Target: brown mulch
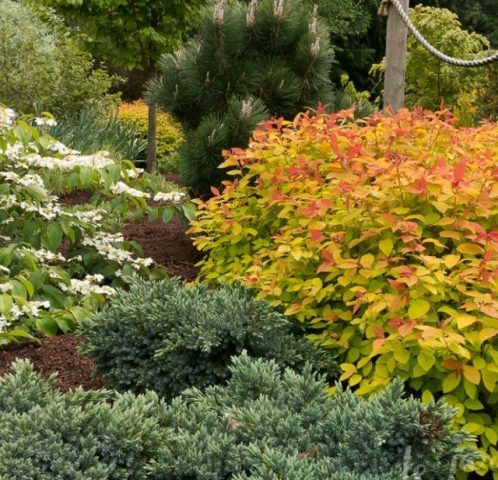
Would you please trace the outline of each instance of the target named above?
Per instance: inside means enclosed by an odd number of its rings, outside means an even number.
[[[201,254],[195,249],[190,238],[186,235],[185,231],[187,226],[174,216],[170,222],[166,224],[161,221],[150,223],[147,218],[143,218],[138,222],[128,223],[123,226],[122,231],[125,238],[129,240],[134,240],[140,244],[146,257],[151,257],[159,264],[165,267],[169,275],[174,276],[180,276],[190,281],[194,279],[198,273],[198,269],[195,265],[201,258]]]
[[[89,202],[90,198],[92,197],[93,193],[92,191],[79,190],[76,190],[60,195],[59,199],[61,203],[72,206],[81,205]]]
[[[92,390],[100,388],[104,385],[102,380],[91,378],[94,367],[93,361],[87,357],[78,354],[77,349],[83,341],[81,337],[71,334],[67,334],[49,338],[47,337],[41,338],[41,345],[30,341],[9,345],[0,351],[0,377],[8,372],[11,364],[17,357],[30,360],[36,371],[46,378],[53,372],[58,372],[58,377],[54,386],[64,391],[81,386],[86,390]]]

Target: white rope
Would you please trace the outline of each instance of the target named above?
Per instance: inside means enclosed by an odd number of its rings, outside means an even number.
[[[412,23],[408,15],[399,0],[383,0],[378,13],[385,15],[387,12],[387,7],[391,4],[395,7],[397,11],[404,23],[410,31],[425,49],[439,59],[451,65],[462,67],[480,67],[490,64],[495,61],[498,61],[498,53],[497,53],[485,58],[472,60],[465,60],[452,57],[443,53],[430,44]]]

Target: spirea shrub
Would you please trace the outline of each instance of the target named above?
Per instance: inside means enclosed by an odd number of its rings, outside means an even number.
[[[18,119],[14,111],[0,106],[0,345],[28,335],[34,328],[50,335],[63,331],[72,331],[81,318],[97,308],[109,297],[115,293],[114,287],[123,285],[127,276],[133,272],[146,276],[165,276],[160,270],[153,268],[154,260],[138,257],[136,248],[117,231],[124,219],[145,214],[168,221],[174,213],[191,215],[193,208],[184,192],[163,190],[164,183],[149,175],[144,175],[129,162],[114,161],[105,151],[84,155],[68,148],[45,133],[45,129],[57,122],[50,116]],[[71,207],[58,196],[76,189],[93,192],[93,203]]]
[[[176,151],[183,139],[183,135],[180,124],[170,115],[164,111],[158,110],[156,118],[156,129],[157,155],[159,160],[171,154]],[[141,101],[136,101],[129,103],[124,102],[120,104],[117,114],[117,118],[126,125],[136,128],[141,138],[147,139],[148,125],[148,108],[145,102]],[[144,160],[145,154],[142,158]]]
[[[477,464],[477,472],[498,474],[498,386],[498,301],[496,297],[498,276],[498,125],[488,122],[477,128],[456,128],[449,114],[404,110],[394,116],[378,114],[364,121],[353,121],[349,112],[332,115],[300,115],[292,122],[266,122],[255,134],[248,150],[233,150],[223,165],[245,175],[226,185],[222,193],[202,204],[191,230],[198,248],[209,255],[201,264],[201,276],[207,280],[242,281],[314,329],[313,340],[343,355],[343,377],[360,394],[369,394],[384,386],[397,375],[424,398],[443,398],[457,409],[456,424],[478,435],[483,461]]]
[[[233,360],[229,385],[190,390],[167,406],[153,391],[137,396],[129,392],[121,394],[108,390],[85,392],[79,389],[62,393],[51,387],[53,378],[47,381],[40,378],[26,360],[19,360],[13,364],[13,373],[0,378],[0,480],[96,479],[101,480],[274,480],[278,478],[289,480],[397,480],[401,478],[418,478],[424,480],[451,478],[455,466],[472,462],[476,454],[458,445],[470,438],[464,431],[456,432],[449,428],[453,412],[445,405],[431,403],[427,406],[412,398],[402,398],[402,382],[396,382],[384,392],[366,401],[354,396],[351,392],[340,390],[332,397],[327,394],[325,380],[316,376],[308,365],[301,374],[288,370],[282,373],[278,363],[251,359],[246,354]]]
[[[186,479],[209,479],[266,480],[282,478],[287,480],[348,479],[398,479],[405,478],[438,479],[449,478],[454,465],[467,463],[475,458],[470,449],[458,446],[471,437],[466,433],[453,431],[450,427],[452,412],[447,406],[437,404],[424,405],[414,398],[404,399],[402,382],[397,381],[383,392],[365,401],[347,391],[338,390],[334,396],[327,395],[325,378],[316,377],[309,365],[299,374],[289,369],[282,373],[277,362],[256,360],[243,355],[235,360],[230,368],[231,377],[227,385],[210,387],[203,391],[194,388],[173,401],[165,416],[168,424],[174,431],[154,471],[158,478]]]
[[[223,286],[210,290],[205,285],[185,286],[178,277],[154,282],[135,278],[127,291],[120,290],[111,303],[99,313],[85,320],[81,325],[80,332],[86,339],[82,351],[92,357],[96,364],[96,372],[104,377],[108,385],[121,390],[129,389],[136,392],[152,389],[164,397],[171,398],[186,388],[193,386],[201,387],[224,382],[228,376],[228,365],[232,355],[238,355],[245,349],[250,356],[277,359],[283,366],[302,367],[306,359],[315,362],[316,366],[334,374],[336,370],[331,359],[317,350],[312,343],[298,335],[294,336],[290,321],[277,312],[264,300],[254,298],[247,290],[237,286]]]
[[[119,394],[106,390],[87,392],[80,389],[63,393],[51,388],[52,378],[47,382],[35,373],[30,363],[19,359],[13,366],[13,373],[0,378],[0,479],[5,480],[35,479],[40,480],[68,479],[75,480],[143,480],[151,478],[145,468],[157,459],[159,451],[167,440],[168,434],[163,422],[164,405],[153,392],[138,396],[129,393]]]

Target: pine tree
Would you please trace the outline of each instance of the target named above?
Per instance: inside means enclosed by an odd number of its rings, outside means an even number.
[[[222,160],[222,150],[247,145],[252,131],[259,122],[269,116],[292,118],[299,112],[323,104],[331,104],[335,98],[330,77],[330,71],[334,56],[328,40],[330,35],[318,20],[316,9],[309,13],[301,0],[252,0],[249,5],[235,3],[226,5],[224,0],[219,0],[213,11],[208,8],[204,10],[198,35],[178,53],[164,57],[161,64],[162,78],[150,84],[148,96],[180,119],[190,133],[180,153],[182,175],[198,194],[208,193],[210,186],[219,184],[226,174],[217,168]]]

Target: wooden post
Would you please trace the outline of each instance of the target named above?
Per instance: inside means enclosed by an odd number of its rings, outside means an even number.
[[[157,152],[156,129],[157,111],[157,107],[156,103],[152,102],[148,104],[148,126],[147,141],[148,139],[146,170],[148,172],[153,172],[156,170],[157,162]]]
[[[405,79],[406,67],[407,43],[407,28],[393,5],[388,5],[388,12],[386,44],[384,96],[384,109],[390,107],[393,112],[397,112],[404,104]],[[409,0],[399,0],[407,12],[409,5]]]

